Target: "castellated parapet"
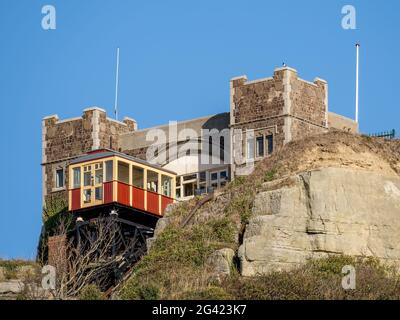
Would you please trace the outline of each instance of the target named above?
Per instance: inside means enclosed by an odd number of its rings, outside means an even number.
[[[229,141],[218,142],[224,153],[229,161],[218,164],[203,165],[197,161],[201,152],[201,144],[197,143],[199,149],[178,159],[165,161],[162,166],[177,173],[179,183],[177,189],[183,198],[192,197],[198,191],[222,187],[235,176],[246,173],[236,161],[238,156],[242,159],[252,159],[256,162],[261,160],[291,141],[301,139],[307,136],[325,132],[332,128],[354,132],[358,132],[358,124],[351,119],[329,112],[328,107],[328,83],[318,77],[312,82],[301,79],[295,69],[287,67],[275,69],[272,77],[249,81],[245,75],[230,80],[230,112],[212,115],[180,122],[176,124],[177,130],[190,129],[200,142],[203,138],[202,129],[222,131],[227,130],[231,133]],[[163,125],[138,131],[137,121],[126,117],[122,122],[107,118],[106,111],[96,106],[84,110],[81,117],[61,120],[55,115],[45,117],[42,122],[42,155],[43,203],[52,194],[67,197],[68,174],[66,168],[71,160],[90,151],[105,148],[122,152],[146,160],[148,149],[154,142],[146,137],[150,131],[157,130],[167,134],[166,149],[170,143],[169,126]],[[186,136],[175,142],[180,146],[187,140]],[[253,136],[248,140],[247,132],[253,132]]]
[[[107,118],[105,110],[97,107],[92,107],[84,110],[82,116],[70,119],[60,120],[56,114],[42,119],[42,164],[43,186],[43,202],[51,194],[58,194],[63,197],[67,197],[68,173],[65,169],[69,161],[89,151],[102,148],[106,148],[115,150],[119,150],[119,134],[137,130],[137,126],[136,121],[130,118],[125,118],[122,122]],[[58,187],[55,182],[56,178],[56,172],[61,169],[64,170],[62,186]]]

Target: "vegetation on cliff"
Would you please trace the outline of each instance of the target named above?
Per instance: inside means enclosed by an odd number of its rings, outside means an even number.
[[[234,264],[229,276],[223,278],[215,277],[208,258],[213,251],[223,248],[230,248],[237,252],[242,236],[252,212],[252,208],[255,196],[263,187],[263,183],[282,178],[295,173],[327,166],[346,167],[369,169],[373,168],[382,172],[400,174],[400,142],[361,136],[339,131],[326,133],[289,143],[271,157],[259,163],[249,177],[238,177],[226,187],[216,194],[214,199],[203,205],[196,213],[190,223],[183,226],[183,222],[200,198],[175,206],[167,216],[168,224],[162,233],[155,240],[148,255],[133,268],[131,277],[119,290],[118,297],[122,299],[359,299],[398,299],[400,295],[397,273],[372,259],[335,256],[310,262],[291,271],[283,272],[274,272],[265,276],[242,278]],[[350,264],[356,267],[358,280],[356,290],[346,291],[341,287],[341,267]]]

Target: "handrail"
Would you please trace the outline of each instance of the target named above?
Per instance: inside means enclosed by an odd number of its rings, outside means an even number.
[[[191,211],[188,216],[183,222],[181,225],[182,228],[186,226],[192,219],[199,208],[214,198],[214,192],[207,194],[206,196],[198,201],[196,205]]]

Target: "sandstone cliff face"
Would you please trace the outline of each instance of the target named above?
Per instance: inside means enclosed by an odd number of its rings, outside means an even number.
[[[264,183],[261,191],[257,193],[253,207],[253,214],[246,228],[241,246],[238,253],[242,275],[249,276],[266,273],[273,271],[293,268],[309,259],[322,257],[331,254],[343,254],[355,256],[374,256],[386,262],[400,266],[400,178],[396,172],[383,167],[378,170],[371,170],[347,167],[327,167],[291,175],[284,179]]]

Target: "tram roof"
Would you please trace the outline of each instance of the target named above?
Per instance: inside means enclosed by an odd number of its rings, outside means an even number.
[[[119,152],[109,149],[97,149],[99,150],[95,150],[91,151],[84,155],[78,157],[78,158],[74,159],[69,163],[72,164],[76,164],[99,159],[116,156],[138,163],[157,169],[161,171],[164,171],[168,173],[176,175],[176,173],[170,170],[168,170],[159,165],[153,164],[150,163],[144,160]]]

